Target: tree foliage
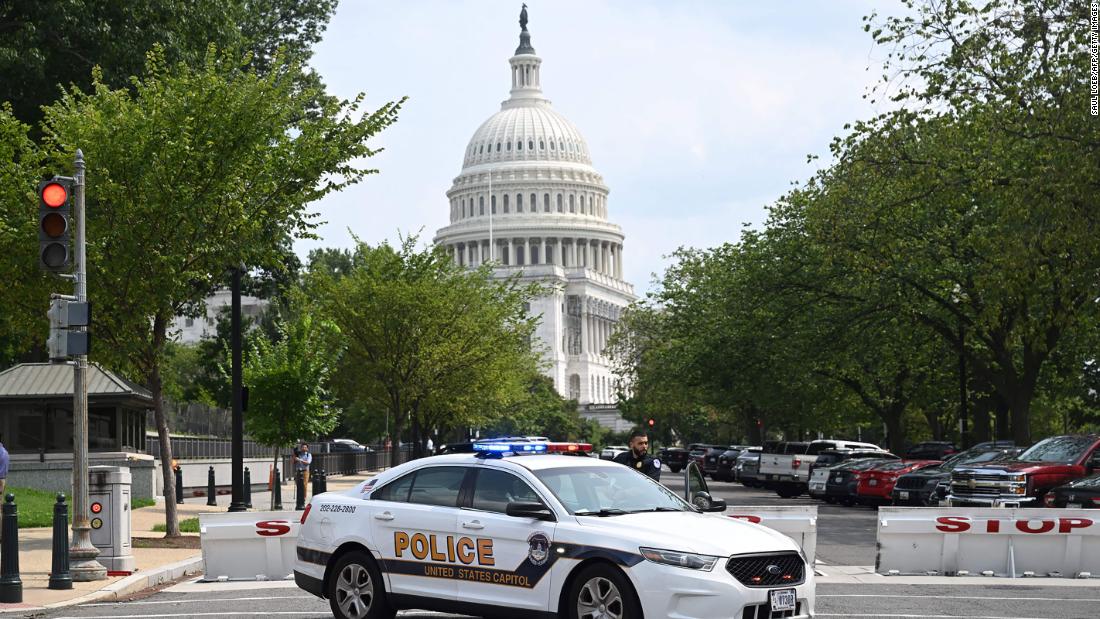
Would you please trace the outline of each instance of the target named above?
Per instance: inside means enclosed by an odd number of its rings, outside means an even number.
[[[398,438],[405,427],[409,429],[417,456],[422,452],[429,432],[479,426],[492,422],[506,408],[521,400],[539,360],[530,347],[536,321],[525,314],[525,305],[538,293],[538,286],[522,286],[514,280],[495,281],[488,267],[475,270],[464,269],[438,249],[417,250],[415,237],[404,239],[400,246],[358,244],[350,262],[351,270],[334,277],[325,259],[312,274],[310,295],[323,300],[323,310],[340,328],[347,339],[347,351],[336,382],[342,397],[362,403],[361,413],[388,416],[392,435]]]

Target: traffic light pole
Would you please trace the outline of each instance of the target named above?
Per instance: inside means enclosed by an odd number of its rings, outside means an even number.
[[[237,266],[232,269],[231,315],[232,430],[231,462],[232,478],[232,499],[228,511],[233,512],[247,511],[245,496],[243,466],[243,418],[242,385],[241,282],[243,266]]]
[[[97,561],[99,550],[91,544],[88,511],[88,489],[87,374],[88,362],[86,353],[74,357],[73,460],[73,541],[70,549],[71,573],[73,581],[79,582],[101,580],[107,577],[107,569]],[[75,280],[75,294],[79,303],[87,302],[85,223],[85,164],[82,151],[77,149],[75,160],[75,203],[76,207]],[[88,327],[80,327],[81,332]]]

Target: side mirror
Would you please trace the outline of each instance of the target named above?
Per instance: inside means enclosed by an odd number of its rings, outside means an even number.
[[[537,502],[509,502],[506,508],[506,513],[508,516],[530,518],[547,521],[555,521],[555,517],[548,507],[541,503]]]
[[[707,491],[698,491],[693,496],[691,502],[695,507],[704,512],[723,512],[727,507],[726,502],[722,499],[715,499]]]

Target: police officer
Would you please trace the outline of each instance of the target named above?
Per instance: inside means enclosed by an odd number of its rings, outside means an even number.
[[[656,481],[660,480],[661,466],[660,460],[647,454],[649,443],[646,431],[642,429],[635,429],[630,436],[629,445],[630,451],[622,453],[614,458],[615,462],[628,466],[647,475]]]

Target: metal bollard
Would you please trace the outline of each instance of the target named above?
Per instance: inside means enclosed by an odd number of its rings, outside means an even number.
[[[305,509],[305,497],[306,491],[303,471],[296,471],[295,478],[295,487],[296,491],[295,504],[295,509],[300,511]]]
[[[323,492],[322,487],[322,481],[321,477],[320,470],[316,470],[311,474],[312,490],[312,495],[315,496]]]
[[[321,480],[321,492],[323,493],[327,492],[327,472],[325,469],[321,469],[319,472]]]
[[[281,474],[277,466],[274,470],[273,504],[273,510],[279,511],[283,509],[281,488],[282,482]]]
[[[23,603],[23,591],[19,571],[18,514],[14,494],[7,494],[2,510],[2,540],[0,540],[0,602],[7,603]]]
[[[48,583],[48,589],[63,590],[72,589],[72,577],[70,571],[68,534],[68,510],[64,494],[59,493],[54,508],[52,558],[52,567]]]
[[[184,504],[183,489],[183,479],[181,466],[177,464],[174,469],[175,477],[176,504]]]
[[[244,489],[246,502],[245,507],[248,509],[252,509],[252,489],[250,472],[249,467],[244,467]]]
[[[217,506],[216,496],[215,473],[213,465],[209,466],[208,476],[207,493],[208,497],[207,504],[209,506]]]

